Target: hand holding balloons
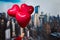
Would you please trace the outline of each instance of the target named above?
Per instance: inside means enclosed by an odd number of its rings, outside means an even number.
[[[23,28],[25,28],[29,22],[31,18],[31,15],[34,10],[33,6],[29,6],[25,4],[22,4],[19,8],[19,6],[15,4],[16,5],[12,5],[14,6],[10,9],[8,9],[8,13],[7,11],[8,15],[9,15],[16,18],[17,21],[19,25]]]

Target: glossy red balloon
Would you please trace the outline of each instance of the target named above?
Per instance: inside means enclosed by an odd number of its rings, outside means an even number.
[[[31,18],[31,15],[34,10],[33,6],[29,6],[26,4],[22,4],[19,8],[19,6],[15,4],[16,5],[12,5],[14,6],[10,9],[8,9],[8,13],[7,11],[8,15],[9,15],[16,18],[17,21],[20,26],[20,27],[25,28],[29,22]]]
[[[18,12],[16,15],[16,19],[19,25],[23,28],[25,28],[29,22],[31,18],[31,15],[29,13],[23,12]]]
[[[33,6],[28,6],[28,13],[32,14],[34,10]]]
[[[16,14],[19,10],[20,12],[19,6],[17,4],[13,5],[13,6],[10,10],[9,8],[7,12],[9,16],[15,17]]]
[[[33,6],[29,6],[26,4],[22,4],[21,6],[21,10],[25,12],[27,12],[31,14],[34,10]]]
[[[28,9],[26,8],[28,7],[27,4],[22,4],[21,7],[20,7],[23,12],[27,12]]]
[[[27,5],[28,4],[22,4],[21,7],[22,9],[26,9]]]

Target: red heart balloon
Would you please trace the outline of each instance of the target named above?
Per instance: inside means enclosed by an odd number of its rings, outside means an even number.
[[[31,14],[34,10],[33,6],[29,6],[26,4],[22,4],[21,6],[21,10],[25,12],[27,12]]]
[[[31,14],[34,10],[33,6],[28,6],[28,12]]]
[[[16,3],[14,6],[13,4],[13,7],[7,11],[8,15],[14,17],[15,17],[16,13],[21,10],[19,8],[19,7]]]
[[[16,19],[19,25],[23,28],[25,28],[29,22],[31,18],[31,15],[29,13],[23,12],[18,12],[16,15]]]
[[[27,4],[22,4],[21,7],[20,7],[23,12],[27,12],[27,6],[28,8]]]
[[[19,25],[23,28],[25,28],[29,22],[31,18],[31,15],[34,9],[32,6],[29,6],[25,4],[22,4],[20,8],[19,6],[15,4],[16,5],[12,5],[14,6],[10,9],[9,9],[7,13],[9,14],[7,15],[11,15],[9,16],[15,17]]]

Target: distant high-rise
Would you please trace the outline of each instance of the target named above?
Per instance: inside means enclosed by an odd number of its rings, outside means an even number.
[[[32,15],[31,18],[32,21],[34,21],[34,15]]]
[[[42,16],[44,12],[41,12],[41,14]]]
[[[43,23],[46,23],[47,21],[47,15],[45,14],[43,19]]]
[[[34,20],[34,25],[36,28],[39,24],[39,15],[38,17],[39,13],[39,7],[41,6],[36,6],[35,9]]]
[[[42,26],[44,19],[43,21],[45,14],[44,16],[44,12],[42,11],[39,17],[40,22],[40,26]]]
[[[58,13],[57,18],[59,21],[59,15]]]
[[[36,6],[35,9],[35,13],[39,13],[39,7],[41,6]]]

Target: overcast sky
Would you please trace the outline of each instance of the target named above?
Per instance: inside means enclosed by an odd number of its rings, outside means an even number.
[[[21,3],[25,3],[31,5],[35,6],[34,7],[38,5],[40,6],[40,12],[43,11],[45,13],[43,14],[48,13],[49,14],[50,12],[50,15],[55,15],[59,14],[60,16],[59,12],[60,14],[60,0],[20,0],[20,2],[16,3],[6,2],[0,1],[0,12],[7,12],[8,8],[12,7],[13,4],[17,4],[20,5]]]

